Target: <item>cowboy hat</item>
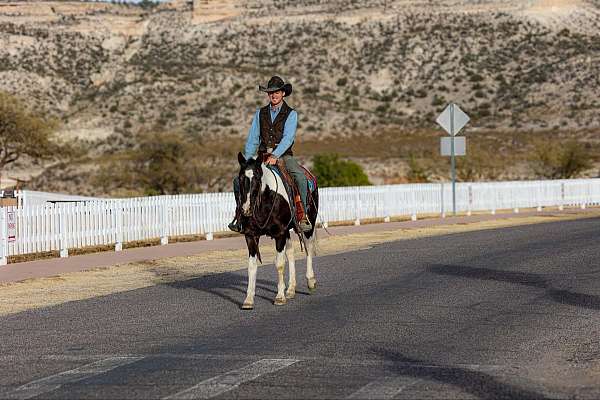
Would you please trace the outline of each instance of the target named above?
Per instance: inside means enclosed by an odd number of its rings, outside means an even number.
[[[278,91],[280,90],[284,91],[284,97],[289,96],[292,92],[292,85],[289,83],[285,83],[281,77],[277,76],[273,76],[269,81],[266,87],[259,84],[259,90],[268,93]]]

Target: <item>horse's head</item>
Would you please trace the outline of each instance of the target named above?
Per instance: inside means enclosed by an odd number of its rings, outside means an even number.
[[[247,160],[244,157],[241,152],[238,155],[238,159],[240,166],[239,176],[240,190],[240,199],[242,206],[242,212],[244,216],[251,216],[255,205],[259,197],[261,188],[263,171],[262,170],[261,161],[251,158]]]

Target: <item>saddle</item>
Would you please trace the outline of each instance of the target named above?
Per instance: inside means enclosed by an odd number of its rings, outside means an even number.
[[[277,167],[272,169],[282,178],[289,199],[294,199],[290,204],[292,208],[292,212],[295,216],[297,222],[303,219],[307,212],[304,208],[301,199],[299,190],[293,177],[289,174],[286,168],[283,159],[278,159],[276,166]],[[300,166],[306,177],[308,182],[308,190],[307,207],[310,207],[310,199],[312,199],[311,195],[317,187],[317,179],[307,168],[302,165]],[[270,156],[266,153],[263,157],[263,162]]]

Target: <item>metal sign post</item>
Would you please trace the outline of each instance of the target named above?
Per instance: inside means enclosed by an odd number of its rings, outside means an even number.
[[[450,124],[451,146],[451,169],[452,185],[453,207],[453,215],[456,216],[456,173],[455,150],[455,146],[454,115],[454,104],[450,104]]]
[[[456,156],[466,155],[466,139],[463,137],[455,137],[469,121],[471,119],[455,104],[451,102],[446,108],[438,117],[436,122],[449,133],[450,138],[441,138],[441,154],[444,156],[450,155],[451,159],[452,198],[453,206],[453,214],[456,215]],[[448,153],[448,143],[450,151]]]

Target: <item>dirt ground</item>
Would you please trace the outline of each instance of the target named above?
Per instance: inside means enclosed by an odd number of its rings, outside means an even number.
[[[244,248],[236,251],[213,251],[189,257],[178,257],[154,260],[146,262],[122,264],[47,278],[41,278],[0,285],[0,315],[8,315],[23,311],[106,295],[177,281],[192,279],[206,275],[242,269],[246,266],[247,252]],[[540,216],[469,223],[414,229],[407,229],[324,237],[319,238],[318,255],[329,255],[369,248],[380,243],[456,233],[573,219],[600,216],[600,209],[582,214],[547,214]],[[270,265],[276,254],[270,241],[260,248],[266,265]],[[296,259],[304,258],[297,246]],[[315,264],[315,270],[318,275],[319,265],[317,257]]]

